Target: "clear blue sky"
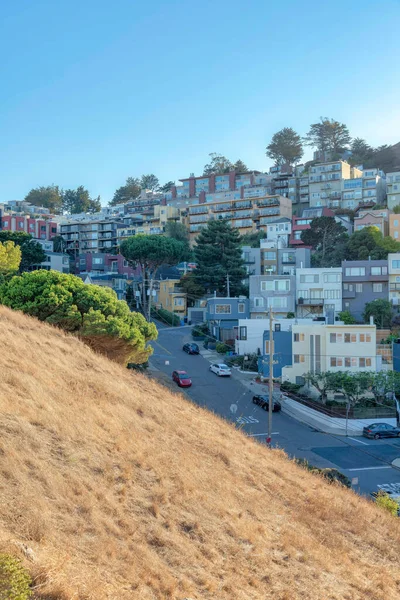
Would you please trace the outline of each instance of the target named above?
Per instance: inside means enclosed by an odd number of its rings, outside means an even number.
[[[218,151],[232,160],[240,158],[251,168],[266,170],[271,163],[265,158],[265,147],[273,133],[284,126],[293,126],[301,135],[323,115],[348,123],[352,135],[366,138],[373,146],[400,141],[400,0],[323,2],[312,0],[278,2],[229,0],[79,0],[22,0],[2,3],[0,28],[1,76],[0,113],[0,201],[23,198],[32,187],[54,183],[66,188],[82,184],[106,203],[127,177],[154,172],[162,183],[188,176],[191,171],[200,176],[209,152]]]

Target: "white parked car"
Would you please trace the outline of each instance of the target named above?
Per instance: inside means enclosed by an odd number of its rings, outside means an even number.
[[[231,374],[231,369],[226,365],[222,363],[217,364],[217,363],[210,365],[210,370],[219,376],[230,376]]]

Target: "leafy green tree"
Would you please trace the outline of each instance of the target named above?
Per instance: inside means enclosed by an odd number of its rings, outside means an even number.
[[[174,239],[183,243],[184,249],[182,253],[181,260],[186,261],[190,261],[194,259],[194,254],[189,244],[189,232],[187,228],[183,223],[172,221],[167,221],[165,228],[165,232],[166,236]]]
[[[149,174],[147,175],[142,175],[141,182],[140,182],[142,190],[148,190],[155,191],[159,189],[159,181],[157,177],[153,174]]]
[[[342,371],[334,374],[337,376],[339,384],[338,391],[341,390],[347,398],[347,402],[348,408],[356,406],[360,400],[370,388],[372,379],[372,373],[363,371],[352,373]]]
[[[253,248],[259,248],[261,240],[266,239],[267,236],[265,231],[261,230],[259,230],[259,231],[247,233],[241,236],[241,246],[249,246]]]
[[[321,151],[330,151],[334,154],[339,154],[348,148],[351,141],[351,137],[348,129],[346,125],[332,119],[320,117],[320,122],[312,124],[308,133],[304,141],[306,145],[316,148]]]
[[[124,204],[137,198],[140,194],[142,190],[140,180],[137,178],[132,177],[128,177],[126,181],[125,185],[118,188],[114,194],[113,199],[109,203],[110,206],[115,206],[119,204]]]
[[[382,299],[378,299],[370,302],[366,303],[365,308],[363,314],[364,322],[369,323],[371,315],[373,317],[377,328],[384,329],[389,329],[391,325],[392,317],[392,308],[391,304],[388,300]]]
[[[91,213],[99,212],[101,208],[100,196],[94,199],[91,198],[89,192],[83,186],[79,186],[76,190],[70,189],[65,190],[62,194],[63,204],[63,211],[68,214]]]
[[[54,252],[58,252],[59,253],[65,252],[66,248],[66,243],[64,239],[61,235],[57,235],[52,238]]]
[[[327,263],[327,259],[330,260],[333,255],[332,253],[337,252],[338,247],[344,244],[348,240],[347,232],[344,226],[336,222],[334,217],[321,216],[313,219],[310,224],[310,228],[305,230],[301,234],[301,238],[304,244],[313,248],[318,254],[319,266],[333,266]]]
[[[41,206],[49,209],[52,213],[59,214],[62,212],[62,193],[57,185],[51,185],[49,186],[40,186],[40,187],[31,189],[30,192],[26,195],[25,200],[33,205],[37,206]]]
[[[33,265],[37,265],[46,260],[46,255],[41,245],[33,239],[31,235],[24,232],[18,232],[0,231],[0,242],[13,241],[21,250],[21,260],[19,270],[22,272],[30,269]]]
[[[64,274],[54,271],[39,270],[34,272],[24,273],[19,277],[14,277],[9,281],[0,286],[0,303],[13,309],[18,310],[77,335],[91,347],[122,363],[133,362],[145,362],[151,353],[151,348],[146,344],[157,337],[156,327],[144,319],[142,315],[130,311],[126,302],[118,300],[117,295],[109,288],[84,284],[81,279],[73,275]]]
[[[394,206],[392,210],[393,210],[393,213],[398,214],[400,213],[400,205],[395,205],[397,206]]]
[[[187,305],[190,307],[195,305],[195,300],[203,297],[205,292],[204,287],[197,282],[193,272],[183,275],[179,284],[180,288],[187,294]]]
[[[400,243],[389,236],[383,237],[382,233],[375,227],[368,227],[355,232],[350,237],[346,246],[346,260],[367,260],[369,257],[374,260],[385,260],[390,252],[396,253],[400,251]]]
[[[179,262],[185,250],[185,244],[172,238],[156,235],[135,235],[121,242],[120,251],[127,261],[140,266],[143,280],[142,289],[142,306],[144,313],[150,317],[153,282],[157,269],[164,264],[175,264]],[[147,302],[146,292],[148,287],[149,302]]]
[[[215,291],[221,295],[227,295],[227,282],[229,277],[230,296],[234,297],[244,292],[242,281],[246,276],[241,249],[241,240],[237,229],[233,229],[225,220],[208,221],[207,227],[202,229],[196,241],[195,256],[197,267],[193,273],[197,282],[209,292]]]
[[[21,248],[12,241],[6,241],[3,243],[0,242],[0,274],[11,273],[9,272],[18,271],[21,261]]]
[[[169,192],[175,185],[175,182],[170,180],[162,186],[159,187],[159,191],[163,193]]]
[[[301,138],[292,127],[286,127],[274,134],[269,145],[266,147],[266,155],[270,158],[274,160],[275,164],[280,165],[286,163],[293,165],[299,162],[304,153]]]
[[[400,373],[395,371],[380,371],[372,374],[370,390],[374,397],[377,404],[385,404],[389,403],[394,404],[393,394],[399,395],[400,389]]]
[[[238,173],[246,173],[250,171],[243,161],[239,159],[233,165],[233,169]]]
[[[234,169],[233,164],[224,156],[217,153],[210,153],[210,162],[204,166],[203,175],[222,174],[228,173]]]
[[[315,373],[309,372],[304,375],[304,378],[308,385],[316,388],[320,395],[320,401],[324,404],[326,403],[327,399],[328,392],[333,392],[338,390],[339,384],[338,379],[335,372],[329,371],[325,371],[327,372]]]
[[[362,138],[354,138],[351,144],[351,164],[355,165],[359,164],[363,164],[369,159],[373,156],[374,152],[373,148]]]
[[[344,322],[344,324],[349,325],[356,324],[356,320],[351,313],[347,310],[348,311],[343,311],[338,313],[339,320]]]

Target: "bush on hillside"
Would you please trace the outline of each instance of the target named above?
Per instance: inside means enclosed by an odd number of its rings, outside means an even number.
[[[231,347],[228,345],[222,342],[218,342],[216,345],[216,349],[217,353],[221,354],[225,354],[231,350]]]
[[[386,493],[380,490],[375,496],[376,504],[394,516],[398,516],[400,508],[398,503]]]
[[[338,470],[333,468],[319,468],[312,465],[305,459],[301,458],[296,458],[294,462],[305,469],[314,474],[322,476],[325,479],[330,483],[336,482],[346,487],[351,488],[351,482],[349,478]]]
[[[165,309],[159,308],[161,309],[153,309],[152,311],[152,315],[157,319],[158,319],[163,322],[173,326],[179,326],[180,324],[180,318],[175,314]]]
[[[284,381],[280,386],[280,390],[295,394],[299,392],[299,391],[302,386],[298,384],[292,383],[288,381]]]
[[[84,284],[81,279],[73,275],[64,274],[54,271],[39,270],[32,272],[26,272],[19,276],[14,277],[0,286],[0,302],[6,306],[23,312],[78,336],[93,349],[122,364],[130,362],[141,363],[147,360],[152,351],[147,342],[157,338],[157,331],[154,323],[148,323],[141,314],[131,312],[126,302],[118,300],[117,295],[109,288]]]
[[[258,356],[255,352],[250,354],[230,357],[227,361],[228,366],[235,366],[233,365],[239,366],[240,369],[248,371],[258,372]],[[248,358],[245,361],[245,355]]]
[[[28,600],[32,595],[30,587],[31,583],[31,579],[28,573],[19,560],[11,555],[2,553],[0,556],[0,600]]]

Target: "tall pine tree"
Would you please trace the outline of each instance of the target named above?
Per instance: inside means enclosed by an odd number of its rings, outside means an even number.
[[[227,280],[229,275],[229,296],[234,297],[247,291],[241,282],[246,276],[240,245],[241,241],[238,230],[232,228],[225,220],[209,221],[196,240],[195,255],[197,266],[193,273],[196,281],[211,293],[215,291],[221,296],[227,296]]]

